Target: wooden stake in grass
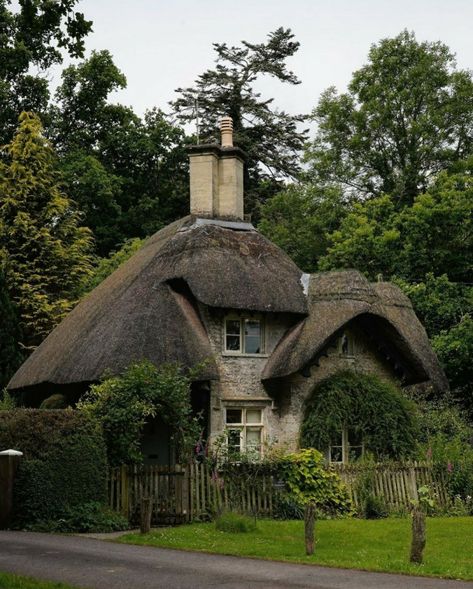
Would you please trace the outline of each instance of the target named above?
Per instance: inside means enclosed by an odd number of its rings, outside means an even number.
[[[314,554],[314,550],[315,542],[314,538],[315,516],[316,511],[315,508],[315,503],[309,502],[305,508],[304,521],[305,537],[306,555],[310,556]]]
[[[143,497],[141,501],[141,507],[140,530],[141,534],[146,534],[150,532],[151,523],[152,507],[152,503],[150,497]]]
[[[424,511],[419,506],[415,506],[412,512],[412,538],[410,560],[412,563],[421,564],[423,559],[423,553],[426,542],[426,519]]]

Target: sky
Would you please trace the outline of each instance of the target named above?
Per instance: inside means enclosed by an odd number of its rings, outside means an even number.
[[[157,106],[165,110],[177,87],[190,85],[199,74],[212,66],[214,58],[212,42],[237,44],[243,39],[252,42],[262,42],[268,33],[281,26],[292,29],[301,46],[296,55],[287,62],[303,83],[295,87],[269,78],[259,81],[258,88],[265,97],[274,97],[274,105],[293,114],[310,112],[315,106],[322,91],[332,85],[343,91],[350,80],[352,73],[366,63],[370,45],[383,38],[395,36],[405,28],[415,32],[419,41],[444,41],[457,56],[458,67],[473,68],[473,0],[291,0],[80,0],[78,7],[95,25],[86,42],[87,51],[109,49],[117,65],[127,77],[128,87],[115,95],[114,100],[133,107],[137,113],[143,114],[146,109]],[[59,73],[55,71],[53,83],[59,83]]]

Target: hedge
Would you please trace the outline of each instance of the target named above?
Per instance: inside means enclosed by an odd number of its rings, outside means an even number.
[[[74,410],[15,409],[11,411],[0,411],[0,450],[11,448],[22,451],[24,455],[17,474],[14,491],[14,524],[24,526],[32,525],[37,522],[60,519],[72,510],[93,502],[106,503],[106,478],[107,470],[106,449],[101,429],[97,422]]]

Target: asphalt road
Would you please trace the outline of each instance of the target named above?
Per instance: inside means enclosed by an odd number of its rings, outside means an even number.
[[[82,588],[95,589],[203,589],[212,588],[239,589],[243,588],[272,589],[284,588],[341,589],[473,589],[472,583],[337,569],[313,566],[288,564],[265,561],[119,544],[83,537],[0,531],[0,571],[23,574],[42,579],[67,582]]]

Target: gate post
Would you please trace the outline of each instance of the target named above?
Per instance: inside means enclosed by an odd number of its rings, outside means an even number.
[[[8,524],[11,516],[13,501],[13,487],[15,475],[21,458],[23,456],[22,452],[10,449],[0,452],[0,529],[5,528]]]

